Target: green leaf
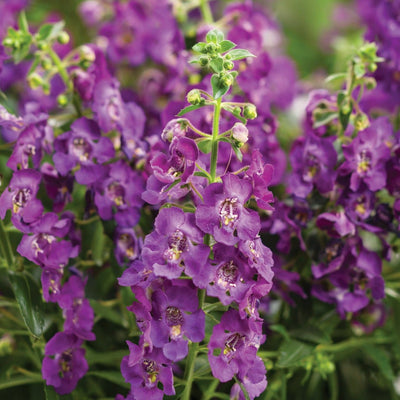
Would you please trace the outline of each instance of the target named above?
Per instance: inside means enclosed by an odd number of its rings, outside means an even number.
[[[9,278],[22,316],[26,326],[33,335],[37,337],[40,337],[44,331],[44,322],[43,303],[38,285],[36,283],[28,274],[18,273],[13,271],[9,271]]]
[[[18,21],[18,25],[19,29],[25,33],[29,33],[29,28],[26,16],[24,11],[22,11],[19,16]]]
[[[101,304],[101,302],[91,299],[90,304],[93,309],[96,316],[97,317],[101,317],[106,319],[114,323],[123,327],[126,327],[122,318],[121,313],[115,310],[108,306]]]
[[[247,119],[241,116],[240,113],[234,112],[235,108],[231,106],[227,105],[226,107],[223,103],[222,106],[222,108],[230,113],[235,117],[240,120],[243,124],[246,124],[247,120]]]
[[[205,52],[206,43],[202,42],[198,42],[200,43],[196,43],[192,48],[192,50],[196,52],[203,53]]]
[[[37,34],[36,35],[36,39],[39,41],[51,41],[57,39],[58,35],[62,32],[65,26],[65,22],[64,21],[60,21],[54,24],[45,24],[41,26]]]
[[[59,400],[60,398],[58,394],[57,394],[52,386],[48,386],[45,384],[44,383],[44,388],[46,399],[47,400]]]
[[[309,345],[304,343],[297,340],[291,340],[284,342],[280,349],[280,355],[277,364],[278,367],[283,368],[291,367],[296,365],[303,360],[312,354],[314,350],[314,346]]]
[[[208,104],[201,104],[199,105],[194,105],[188,106],[181,110],[177,115],[178,117],[182,116],[191,111],[193,111],[203,107]]]
[[[122,387],[126,388],[130,388],[130,384],[126,382],[125,381],[120,372],[116,371],[90,371],[85,375],[89,376],[93,376],[101,378],[109,381]]]
[[[249,57],[256,57],[252,53],[245,49],[235,49],[227,53],[231,56],[231,60],[240,60]]]
[[[213,71],[218,73],[223,71],[224,70],[223,63],[223,59],[220,57],[215,57],[217,58],[213,58],[210,63],[210,67],[214,70]]]
[[[213,96],[216,100],[217,99],[221,97],[228,92],[229,88],[229,86],[222,85],[218,75],[214,74],[211,78],[211,83],[213,90]]]
[[[208,179],[210,178],[210,175],[204,172],[198,171],[197,171],[193,174],[196,176],[204,177]]]
[[[237,146],[237,145],[232,143],[232,148],[236,156],[241,163],[243,159],[243,154],[240,149],[241,148]]]
[[[325,332],[317,326],[306,325],[302,328],[296,329],[290,331],[292,337],[303,340],[303,341],[308,342],[319,344],[327,344],[331,342],[330,335]]]
[[[318,110],[318,112],[314,112],[313,115],[314,122],[313,124],[313,128],[315,129],[328,124],[330,122],[338,118],[338,112],[334,111],[326,111]]]
[[[220,52],[223,53],[232,49],[236,47],[236,44],[229,40],[222,40],[220,44],[221,47]]]
[[[388,381],[393,382],[395,378],[395,375],[390,362],[390,357],[388,353],[381,348],[377,346],[372,345],[365,345],[362,349],[375,363],[383,375]]]
[[[97,364],[102,365],[115,366],[113,365],[119,366],[123,357],[129,354],[129,350],[117,350],[105,352],[101,352],[94,350],[90,348],[86,348],[86,357],[88,362],[90,366]]]
[[[212,149],[212,140],[208,139],[201,141],[197,143],[197,145],[200,151],[206,154],[210,153]]]
[[[41,374],[32,374],[28,376],[8,377],[4,377],[0,382],[0,390],[1,390],[13,387],[18,387],[24,385],[35,383],[39,383],[43,381]]]
[[[326,83],[329,83],[338,80],[342,80],[346,79],[347,75],[346,73],[335,73],[337,74],[332,74],[328,76],[325,80]]]

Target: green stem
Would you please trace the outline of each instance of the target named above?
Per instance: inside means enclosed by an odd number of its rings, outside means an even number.
[[[338,382],[336,372],[332,372],[332,373],[328,375],[328,383],[330,391],[330,400],[338,400],[339,398],[338,386]]]
[[[14,263],[14,258],[12,249],[11,245],[7,231],[6,231],[2,220],[0,218],[0,246],[1,252],[3,255],[6,261],[8,268],[12,267]]]
[[[344,351],[348,351],[352,349],[359,348],[365,345],[370,344],[384,344],[391,343],[393,339],[385,337],[383,338],[361,338],[351,339],[335,344],[324,344],[318,345],[316,349],[319,351],[336,352]]]
[[[49,46],[48,50],[48,54],[52,60],[58,71],[62,79],[69,91],[73,92],[73,88],[72,83],[69,78],[68,74],[61,60],[55,51],[50,47]]]
[[[214,109],[212,140],[211,163],[210,167],[211,183],[216,182],[216,172],[218,152],[218,146],[219,126],[219,122],[221,110],[221,97],[216,102]]]
[[[213,24],[213,18],[211,10],[209,5],[208,0],[200,0],[200,7],[204,22],[207,24]]]
[[[250,400],[249,394],[248,393],[242,382],[236,377],[236,375],[235,374],[234,378],[236,382],[239,385],[246,400]]]
[[[181,400],[190,400],[191,396],[191,391],[194,378],[194,368],[195,362],[199,347],[199,343],[195,343],[191,342],[189,346],[189,351],[186,362],[184,377],[186,381],[186,385],[183,393],[182,394]],[[198,296],[199,300],[199,308],[202,309],[204,304],[205,296],[205,290],[199,290]]]

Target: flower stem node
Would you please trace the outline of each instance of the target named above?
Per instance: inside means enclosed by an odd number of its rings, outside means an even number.
[[[243,114],[244,118],[249,119],[255,119],[257,116],[257,111],[255,106],[253,105],[246,105],[243,110]]]
[[[42,78],[39,74],[35,73],[32,73],[27,77],[28,83],[31,89],[36,89],[40,87],[43,83],[43,79]]]

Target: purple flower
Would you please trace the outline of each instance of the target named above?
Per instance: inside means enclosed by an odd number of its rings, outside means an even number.
[[[47,213],[36,223],[32,227],[33,235],[24,235],[17,249],[20,254],[33,262],[41,266],[50,267],[65,266],[68,262],[68,258],[77,256],[77,252],[73,250],[71,242],[63,240],[58,241],[56,237],[62,237],[66,235],[70,228],[71,221],[68,219],[59,219],[55,213]]]
[[[202,282],[202,277],[209,252],[209,247],[203,244],[203,233],[195,226],[195,219],[193,213],[184,213],[181,209],[175,208],[162,208],[155,221],[155,230],[145,238],[144,245],[142,252],[143,262],[149,267],[153,269],[156,275],[166,277],[170,279],[178,278],[184,269],[186,274],[192,277],[196,285],[198,281]]]
[[[139,346],[128,341],[127,342],[130,351],[130,355],[123,358],[121,364],[121,372],[126,381],[130,383],[133,396],[138,399],[158,400],[162,400],[164,395],[171,395],[176,394],[173,385],[173,376],[170,362],[163,354],[161,349],[155,348],[150,349],[148,346]],[[162,389],[157,386],[161,385]]]
[[[195,213],[197,225],[206,233],[212,234],[216,241],[229,245],[235,244],[239,239],[246,240],[251,240],[255,239],[260,229],[260,222],[258,214],[251,210],[245,209],[245,204],[252,194],[252,184],[248,181],[231,174],[222,176],[222,183],[214,183],[208,186],[204,192],[204,203],[199,205]]]
[[[324,230],[332,237],[342,237],[348,235],[355,235],[355,228],[354,224],[350,222],[346,215],[344,211],[340,211],[335,213],[326,212],[319,215],[316,220],[316,226],[322,230]]]
[[[265,374],[265,367],[259,363],[256,354],[260,344],[264,341],[264,337],[261,332],[262,328],[262,323],[247,319],[241,319],[237,310],[228,310],[221,318],[221,322],[214,326],[212,334],[208,346],[209,350],[208,355],[210,365],[213,375],[222,382],[230,381],[236,374],[241,381],[249,372],[253,365],[259,370]],[[250,371],[256,374],[258,371]]]
[[[61,292],[61,281],[63,277],[63,273],[64,267],[59,265],[60,266],[53,266],[47,267],[47,266],[42,269],[41,280],[43,296],[46,302],[58,302],[58,299]]]
[[[58,303],[62,310],[65,318],[64,329],[67,333],[72,333],[78,337],[85,340],[95,340],[95,336],[93,332],[91,332],[94,321],[94,313],[84,292],[86,281],[76,275],[72,275],[62,288],[58,299]]]
[[[337,155],[332,143],[332,138],[321,138],[310,135],[306,137],[301,137],[296,140],[291,150],[290,157],[293,171],[289,179],[289,186],[292,193],[299,197],[305,198],[312,190],[314,185],[319,192],[323,194],[332,191],[336,176],[335,168],[337,159]]]
[[[42,373],[47,385],[53,386],[58,394],[66,394],[74,390],[78,382],[86,373],[88,369],[88,364],[84,357],[86,351],[81,348],[82,340],[72,333],[59,332],[46,344],[45,351],[45,357],[42,366]]]
[[[71,124],[71,131],[66,132],[58,136],[54,143],[56,152],[53,156],[53,160],[56,168],[61,175],[66,176],[70,171],[75,170],[75,176],[78,183],[83,184],[92,184],[106,175],[108,170],[107,166],[101,164],[113,157],[115,152],[111,140],[105,137],[101,137],[99,128],[94,121],[84,118],[80,118]]]
[[[379,118],[372,123],[368,128],[358,134],[351,144],[343,147],[343,153],[346,159],[339,169],[339,173],[344,174],[351,174],[350,183],[350,188],[355,192],[359,187],[363,181],[372,192],[383,188],[386,184],[386,173],[385,164],[390,157],[390,150],[385,141],[390,137],[392,130],[389,120],[385,118]]]
[[[8,186],[0,196],[0,218],[4,220],[7,210],[11,209],[12,213],[12,221],[17,228],[24,232],[28,232],[30,230],[29,225],[38,220],[41,216],[43,211],[43,207],[40,201],[36,197],[41,179],[41,174],[37,171],[30,169],[26,169],[14,172],[13,176]]]
[[[135,260],[139,255],[141,251],[142,245],[142,239],[136,235],[135,231],[131,228],[123,228],[117,227],[115,234],[115,255],[117,260],[120,265],[124,264],[126,260],[131,261]]]
[[[113,214],[113,210],[115,210],[114,218],[119,225],[123,227],[132,227],[138,223],[140,216],[140,208],[143,203],[140,196],[144,185],[141,176],[136,172],[132,171],[130,167],[124,161],[120,160],[111,165],[109,171],[108,176],[100,183],[96,186],[95,201],[99,214],[102,219],[108,220],[112,218]]]
[[[177,282],[162,289],[155,291],[152,296],[152,309],[151,313],[153,317],[151,324],[151,339],[154,346],[162,348],[164,356],[173,361],[178,361],[186,357],[188,350],[188,344],[187,340],[194,342],[199,342],[204,339],[205,329],[205,316],[204,311],[198,308],[198,298],[197,289],[186,285],[176,285],[181,282]]]
[[[172,140],[169,149],[170,155],[168,159],[164,153],[160,152],[155,154],[151,161],[151,165],[154,174],[159,181],[165,183],[172,183],[179,178],[183,184],[193,175],[195,167],[195,163],[198,157],[198,149],[196,143],[191,139],[184,137],[177,137]]]

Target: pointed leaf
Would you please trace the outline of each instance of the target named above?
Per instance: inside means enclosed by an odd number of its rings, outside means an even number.
[[[229,40],[222,40],[220,44],[221,48],[220,52],[223,53],[232,49],[236,47],[236,44]]]
[[[212,141],[208,139],[206,140],[204,140],[197,143],[197,145],[200,151],[206,154],[210,153],[212,148]]]
[[[365,345],[362,349],[375,363],[381,372],[383,376],[391,382],[393,382],[395,378],[395,375],[390,361],[390,357],[388,353],[380,347],[372,345]]]
[[[249,57],[256,57],[252,53],[245,49],[235,49],[227,53],[231,56],[231,60],[240,60]]]
[[[200,43],[197,43],[192,47],[193,51],[197,52],[202,53],[205,51],[206,43],[202,42],[198,42]]]
[[[37,337],[40,337],[44,331],[44,320],[43,303],[38,286],[34,280],[28,274],[18,273],[13,271],[9,271],[9,278],[22,316],[26,326],[33,335]]]
[[[296,340],[292,340],[284,342],[280,349],[280,356],[276,365],[281,368],[291,367],[296,365],[303,360],[312,354],[315,348],[312,346]]]
[[[186,107],[180,111],[177,115],[178,117],[182,116],[191,111],[192,111],[196,110],[205,106],[207,104],[203,104],[199,105],[193,105]]]

